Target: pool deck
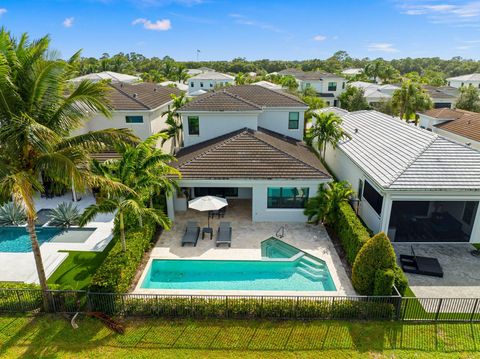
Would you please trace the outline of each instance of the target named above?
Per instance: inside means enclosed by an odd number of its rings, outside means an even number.
[[[323,226],[314,226],[303,223],[251,222],[251,212],[250,201],[242,200],[230,201],[225,217],[220,219],[210,219],[210,226],[214,229],[213,240],[209,238],[201,239],[201,233],[196,247],[189,245],[181,247],[181,240],[187,221],[197,221],[201,227],[207,227],[207,213],[190,210],[176,213],[173,229],[163,233],[153,249],[149,260],[133,293],[144,294],[207,295],[265,295],[288,296],[332,296],[355,295],[355,292],[332,243],[326,231]],[[335,291],[310,292],[304,291],[289,292],[285,291],[192,290],[143,289],[141,286],[152,260],[157,259],[237,260],[261,260],[261,242],[275,235],[277,231],[282,225],[285,226],[285,235],[282,240],[326,262],[336,288]],[[215,246],[216,231],[220,221],[230,222],[232,227],[232,244],[230,248],[225,245]]]
[[[87,224],[86,228],[95,228],[95,231],[82,243],[69,243],[57,241],[43,243],[40,247],[43,261],[47,278],[53,273],[68,256],[68,253],[60,251],[102,251],[108,244],[112,238],[113,219],[113,215],[99,215],[95,220]],[[38,283],[38,278],[34,258],[32,252],[20,253],[0,252],[0,281],[24,282],[29,283]],[[35,202],[37,210],[55,208],[60,202],[70,202],[72,197],[70,192],[63,196],[50,199],[42,198],[36,198]],[[81,195],[82,199],[75,203],[81,211],[96,201],[91,194]]]

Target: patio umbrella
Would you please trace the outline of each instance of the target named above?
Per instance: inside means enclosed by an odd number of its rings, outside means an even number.
[[[211,211],[218,210],[228,205],[226,199],[214,196],[201,196],[203,197],[198,197],[188,202],[188,207],[200,211]],[[208,215],[208,228],[209,226],[209,217]]]

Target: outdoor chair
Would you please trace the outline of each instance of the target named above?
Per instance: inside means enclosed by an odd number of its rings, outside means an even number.
[[[220,222],[220,224],[218,230],[216,241],[216,245],[217,247],[221,244],[227,244],[230,248],[231,246],[232,234],[232,229],[230,223],[231,222]]]
[[[200,231],[200,228],[197,222],[189,221],[187,224],[185,232],[182,238],[182,247],[186,244],[191,244],[195,247],[197,243]]]
[[[409,273],[431,276],[439,277],[443,277],[443,270],[437,258],[430,257],[416,256],[412,245],[411,248],[412,255],[400,255],[400,263],[402,268],[404,272]]]

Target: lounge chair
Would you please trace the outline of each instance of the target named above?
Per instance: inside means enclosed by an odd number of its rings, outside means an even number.
[[[416,256],[412,245],[411,247],[412,255],[400,255],[400,263],[402,268],[404,272],[430,276],[443,277],[443,270],[437,258],[428,257]]]
[[[193,244],[193,246],[196,246],[198,239],[200,231],[200,228],[196,222],[189,221],[186,228],[185,232],[182,238],[182,247],[186,244]]]
[[[232,230],[231,226],[229,222],[220,222],[220,223],[216,240],[216,244],[217,248],[220,244],[228,244],[229,247],[231,247],[232,231]]]

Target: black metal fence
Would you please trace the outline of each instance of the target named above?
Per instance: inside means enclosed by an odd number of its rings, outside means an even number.
[[[49,304],[48,311],[55,313],[101,312],[109,315],[190,318],[229,318],[308,319],[343,320],[393,320],[416,321],[480,321],[480,299],[464,298],[403,298],[399,296],[377,297],[371,296],[245,296],[129,294],[101,293],[96,292],[52,290],[46,293]],[[41,312],[43,304],[42,291],[33,289],[0,289],[0,312]]]

